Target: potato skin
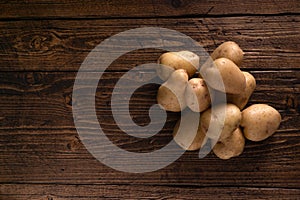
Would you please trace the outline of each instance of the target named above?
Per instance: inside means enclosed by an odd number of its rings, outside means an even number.
[[[182,116],[183,118],[183,124],[186,126],[181,125],[181,132],[179,132],[179,128],[181,120],[179,119],[176,124],[174,128],[173,135],[174,140],[179,146],[185,150],[190,151],[198,150],[206,143],[207,139],[206,135],[202,131],[200,127],[200,121],[199,119],[197,133],[193,132],[192,128],[188,125],[191,120],[194,120],[198,118],[194,116],[199,114],[200,113],[188,112]]]
[[[189,80],[189,81],[185,91],[185,98],[187,105],[192,111],[197,112],[201,112],[205,110],[210,106],[211,100],[208,88],[204,80],[200,78],[193,78]]]
[[[185,90],[188,80],[188,76],[185,70],[181,69],[177,70],[175,70],[171,75],[169,79],[159,87],[157,95],[157,101],[161,108],[166,109],[164,110],[175,112],[179,112],[183,110],[186,106],[186,104],[184,94]]]
[[[246,105],[247,104],[250,97],[255,89],[256,85],[256,83],[255,79],[251,74],[247,72],[243,72],[243,73],[245,77],[246,83],[246,87],[244,91],[242,93],[238,94],[227,94],[227,102],[232,103],[236,105],[241,109],[243,109]]]
[[[243,127],[244,136],[248,139],[252,141],[261,141],[267,138],[273,134],[278,128],[280,124],[281,120],[281,116],[279,112],[277,110],[270,106],[265,104],[254,104],[242,111],[242,116],[241,127]]]
[[[237,129],[233,131],[232,135],[221,142],[217,142],[213,148],[213,151],[216,156],[222,159],[230,159],[230,158],[238,156],[243,152],[245,144],[245,139],[242,132],[240,128],[237,128]]]
[[[239,108],[233,104],[219,104],[214,107],[215,111],[213,114],[212,108],[211,108],[207,110],[202,113],[200,118],[202,131],[211,139],[215,141],[223,141],[228,137],[230,137],[232,133],[239,125],[241,121],[241,113]],[[208,131],[209,126],[211,123],[211,132]],[[222,116],[223,115],[225,120],[223,125]],[[220,133],[219,138],[217,134],[217,133]],[[223,112],[225,111],[226,113]]]
[[[166,65],[160,66],[162,65],[156,67],[156,73],[159,77],[161,80],[166,81],[175,70],[174,68]]]
[[[201,72],[204,79],[209,86],[216,90],[227,93],[234,94],[239,94],[243,92],[245,90],[246,86],[246,80],[244,75],[240,69],[230,60],[226,58],[219,58],[212,62],[214,63],[208,62],[202,67]],[[222,80],[218,80],[218,75],[219,73],[222,79]],[[224,86],[225,88],[222,87],[222,81],[223,81]]]
[[[240,66],[242,62],[244,54],[244,53],[240,47],[239,46],[239,45],[232,41],[228,41],[223,43],[215,49],[211,55],[211,58],[214,60],[220,58],[225,58],[229,59],[234,62],[237,66]]]
[[[164,81],[165,81],[169,78],[170,74],[174,71],[178,69],[185,69],[189,77],[192,77],[198,69],[199,67],[199,56],[189,51],[180,51],[178,52],[168,52],[161,55],[158,60],[158,64],[162,64],[156,68],[156,72],[159,77]]]

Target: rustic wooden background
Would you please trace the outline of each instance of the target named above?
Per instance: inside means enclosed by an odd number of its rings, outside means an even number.
[[[201,0],[142,0],[137,2],[110,0],[99,1],[67,0],[14,0],[0,2],[0,183],[0,199],[43,199],[47,200],[68,199],[98,199],[106,197],[110,199],[168,199],[246,199],[250,198],[265,199],[300,199],[300,194],[300,27],[300,4],[298,0],[279,0],[251,1],[233,0],[225,2]],[[197,152],[187,152],[176,162],[165,168],[151,173],[137,174],[118,172],[103,165],[90,155],[79,140],[72,118],[72,89],[76,73],[89,51],[106,38],[122,31],[144,26],[155,26],[173,29],[181,32],[200,42],[210,53],[221,43],[228,40],[236,41],[246,53],[242,69],[251,72],[257,80],[257,88],[252,97],[250,103],[268,103],[280,111],[283,120],[277,133],[265,141],[256,143],[247,141],[244,153],[240,156],[227,161],[221,160],[211,153],[203,159],[198,159]],[[116,81],[128,70],[139,64],[152,62],[156,60],[160,52],[154,49],[131,52],[123,56],[111,65],[101,81],[102,85],[97,92],[97,106],[99,121],[108,136],[120,147],[137,152],[151,151],[164,146],[170,139],[171,132],[178,115],[170,113],[166,126],[157,136],[146,139],[135,139],[127,136],[118,129],[113,120],[110,109],[110,95]],[[135,121],[140,124],[148,123],[147,110],[155,101],[156,86],[150,85],[140,89],[132,96],[131,113]]]

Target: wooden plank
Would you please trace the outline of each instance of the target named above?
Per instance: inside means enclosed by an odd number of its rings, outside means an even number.
[[[188,1],[178,0],[144,0],[133,3],[132,1],[126,0],[121,1],[117,0],[103,1],[99,1],[65,0],[61,1],[55,0],[48,1],[36,0],[23,1],[13,0],[14,1],[4,2],[0,4],[1,13],[0,18],[4,19],[11,18],[15,19],[24,18],[103,18],[144,17],[164,17],[194,15],[203,15],[207,16],[224,15],[235,15],[276,14],[299,13],[300,6],[298,1],[294,0],[287,1],[279,0],[266,0],[262,2],[257,0],[250,1],[234,0],[227,3],[215,0],[211,1],[200,1],[192,0]]]
[[[2,72],[0,75],[0,110],[1,116],[0,121],[2,129],[17,128],[74,128],[72,113],[72,91],[76,73],[64,72]],[[299,118],[300,108],[300,89],[299,84],[300,71],[251,71],[257,81],[257,87],[250,100],[249,105],[255,103],[267,103],[274,107],[280,111],[284,119],[282,125],[283,129],[297,127]],[[111,95],[117,81],[122,77],[125,72],[106,72],[101,79],[96,95],[96,106],[99,119],[111,129],[114,123],[111,111]],[[136,122],[142,124],[149,123],[148,113],[149,107],[156,103],[156,96],[158,85],[148,85],[137,90],[133,95],[129,103],[131,113]],[[132,79],[139,79],[149,76],[152,72],[138,72]],[[118,110],[125,113],[126,102],[120,102],[117,106]],[[178,115],[169,113],[170,124],[178,119]],[[123,94],[128,94],[127,89]]]
[[[211,153],[204,158],[198,159],[198,152],[187,152],[176,161],[168,166],[157,171],[139,174],[133,174],[116,171],[104,165],[90,155],[80,141],[75,130],[52,130],[0,130],[0,137],[1,143],[0,170],[1,184],[10,183],[51,183],[74,184],[126,184],[175,185],[196,186],[203,187],[207,186],[220,187],[224,186],[241,187],[262,187],[299,188],[300,182],[299,178],[300,168],[298,156],[300,152],[300,139],[298,130],[280,131],[269,138],[261,142],[253,142],[247,141],[244,152],[238,157],[226,161],[218,158]],[[133,141],[129,139],[122,140],[119,133],[115,132],[116,138],[111,140],[124,149],[139,153],[158,149],[168,143],[167,137],[155,137],[154,141],[150,142],[147,140]],[[124,164],[132,162],[127,160]],[[116,161],[121,158],[115,157]]]
[[[244,153],[240,156],[227,161],[221,160],[211,153],[203,159],[199,159],[196,152],[185,153],[181,158],[169,166],[158,171],[144,174],[132,174],[117,172],[105,166],[92,157],[80,141],[73,123],[70,100],[75,73],[65,72],[10,72],[0,73],[0,111],[1,115],[0,142],[0,182],[5,183],[19,182],[24,183],[58,183],[87,184],[91,183],[104,184],[146,184],[169,185],[215,186],[272,187],[299,188],[299,176],[300,168],[298,156],[300,151],[299,123],[300,119],[299,110],[299,71],[251,71],[257,80],[258,86],[249,103],[268,103],[281,111],[283,120],[277,133],[265,141],[256,143],[248,141]],[[179,115],[170,115],[166,127],[156,136],[145,139],[137,139],[126,135],[117,127],[109,110],[109,105],[100,101],[108,101],[111,90],[118,79],[125,72],[106,72],[103,78],[104,83],[99,92],[99,121],[106,135],[117,145],[129,151],[138,152],[147,152],[156,150],[164,146],[170,141],[173,127]],[[147,106],[155,97],[157,86],[140,91],[135,100],[143,102],[139,107],[137,102],[132,108],[134,116],[136,114],[139,123],[148,123]],[[104,99],[100,99],[104,93]],[[124,105],[120,105],[121,111]]]
[[[262,199],[260,198],[269,199],[295,200],[300,196],[300,191],[296,189],[288,189],[276,188],[272,189],[266,188],[239,188],[235,187],[219,188],[210,187],[206,188],[193,188],[158,186],[125,185],[66,185],[36,184],[4,184],[0,186],[0,197],[3,199],[12,199],[16,200],[27,199],[35,200],[44,199],[52,200],[73,199],[88,199],[93,200],[106,198],[111,199],[180,199],[184,200],[197,199],[205,199],[209,200],[213,198],[217,199]]]
[[[103,40],[117,33],[134,28],[150,26],[163,27],[176,30],[189,36],[200,43],[208,52],[212,52],[218,45],[225,41],[232,40],[237,42],[246,53],[244,62],[241,67],[246,69],[299,69],[300,57],[299,53],[300,29],[299,24],[300,16],[296,15],[289,16],[260,16],[209,18],[153,19],[133,19],[89,20],[35,20],[0,22],[0,71],[77,71],[85,58],[91,50]],[[146,50],[138,50],[124,55],[117,59],[108,69],[112,71],[122,71],[130,69],[137,65],[156,61],[159,56],[162,52],[154,49],[148,49]]]

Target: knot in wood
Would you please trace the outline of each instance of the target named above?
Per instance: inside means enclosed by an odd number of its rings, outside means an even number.
[[[288,110],[293,109],[297,109],[298,107],[298,103],[296,98],[292,95],[288,95],[286,99],[286,105]]]
[[[49,49],[45,46],[44,42],[47,40],[47,37],[39,35],[35,35],[34,37],[33,35],[30,45],[31,48],[37,51],[45,50]]]
[[[67,148],[71,151],[75,151],[80,148],[81,148],[82,145],[78,137],[76,135],[75,138],[67,144]]]
[[[70,107],[72,106],[72,97],[70,93],[69,94],[65,94],[64,97],[66,105]]]
[[[36,72],[28,72],[27,74],[26,72],[25,79],[25,80],[28,84],[33,85],[40,84],[43,78],[41,74]]]

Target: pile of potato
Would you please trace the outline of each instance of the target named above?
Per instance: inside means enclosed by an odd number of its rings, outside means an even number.
[[[263,104],[255,104],[245,108],[248,101],[256,86],[256,82],[254,77],[250,73],[241,71],[239,67],[243,59],[244,53],[235,42],[229,41],[218,46],[211,55],[212,60],[207,60],[203,66],[201,66],[200,73],[196,73],[200,67],[199,65],[200,61],[198,56],[191,51],[168,52],[161,55],[158,60],[157,74],[164,82],[160,87],[157,94],[157,100],[159,105],[167,111],[178,112],[189,109],[176,124],[173,134],[174,139],[179,146],[186,150],[197,150],[204,146],[208,140],[209,140],[215,155],[222,159],[228,159],[240,155],[243,151],[245,144],[245,138],[252,141],[261,141],[272,135],[278,128],[281,121],[281,117],[278,111],[269,105]],[[189,126],[179,128],[181,120],[187,122],[182,124],[188,124],[191,120],[195,120],[201,111],[197,133],[193,133]],[[214,112],[212,112],[211,103],[218,100],[218,94],[226,95],[227,102],[218,104],[214,107]],[[217,74],[222,77],[223,84],[216,80]],[[220,115],[226,111],[222,121]]]

